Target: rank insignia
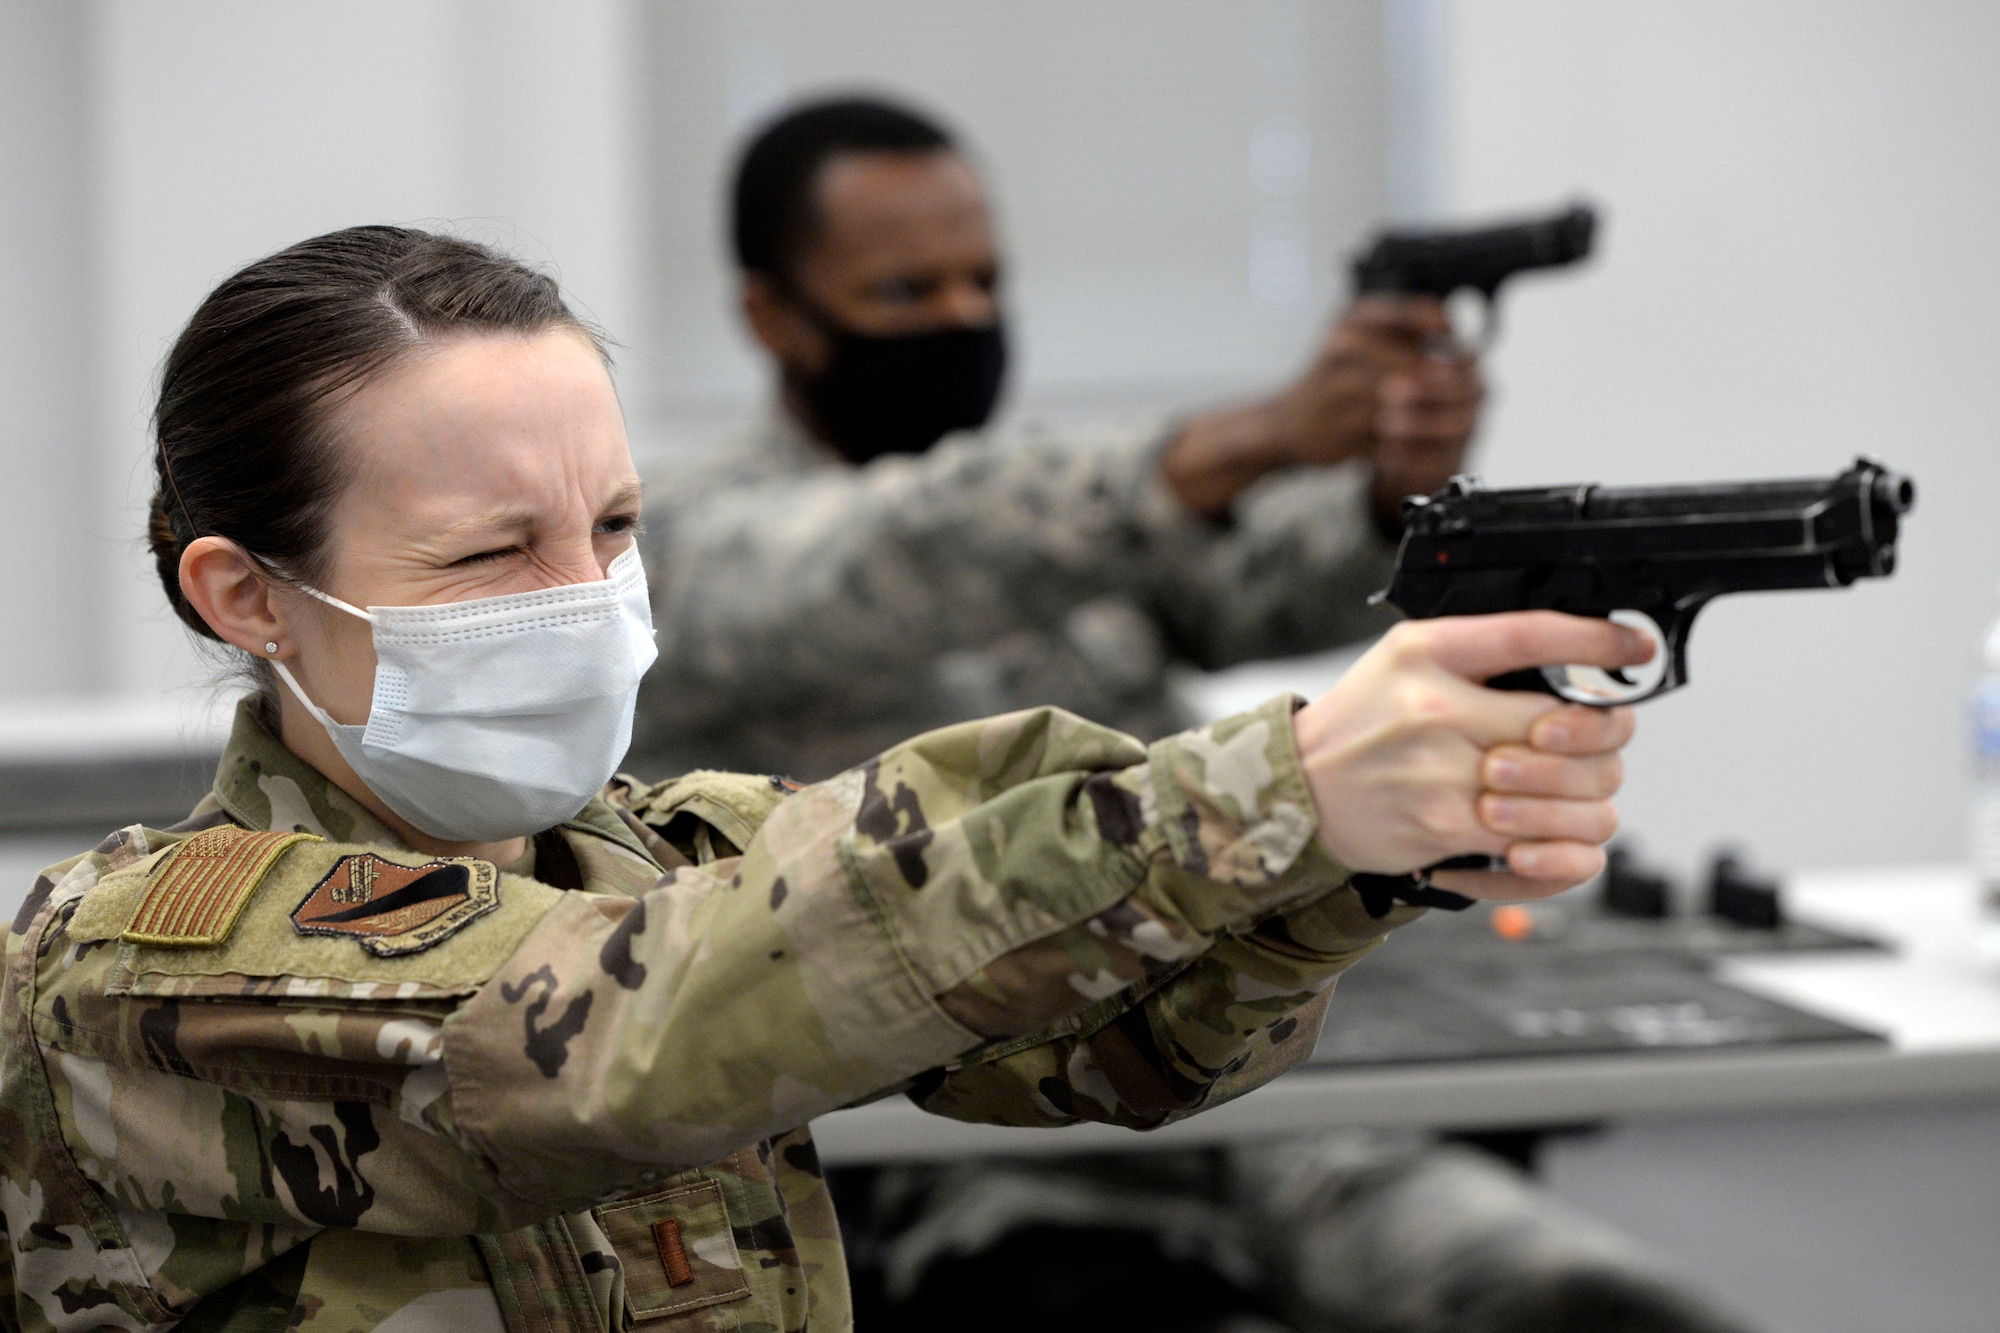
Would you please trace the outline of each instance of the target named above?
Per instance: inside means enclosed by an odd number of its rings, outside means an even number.
[[[499,905],[497,869],[489,862],[466,858],[439,858],[407,866],[372,853],[343,856],[291,913],[294,930],[301,935],[342,936],[354,939],[372,955],[387,957],[416,953],[432,947]]]

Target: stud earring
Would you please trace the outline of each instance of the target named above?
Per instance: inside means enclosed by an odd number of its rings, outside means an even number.
[[[264,647],[267,654],[274,655],[279,651],[279,645],[274,641],[267,641]]]

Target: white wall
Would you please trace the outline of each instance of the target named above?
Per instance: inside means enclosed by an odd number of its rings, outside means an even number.
[[[1511,0],[1446,6],[1444,177],[1449,208],[1475,214],[1589,193],[1610,213],[1598,263],[1588,274],[1517,287],[1491,368],[1493,416],[1479,463],[1493,482],[1646,482],[1830,473],[1864,451],[1916,475],[1921,495],[1894,580],[1848,592],[1725,599],[1705,613],[1693,640],[1690,690],[1645,708],[1624,807],[1628,826],[1655,848],[1689,860],[1717,838],[1739,838],[1776,867],[1955,858],[1964,793],[1962,702],[1980,625],[2000,607],[2000,450],[1993,446],[2000,336],[2000,8],[1977,1],[1685,0],[1670,4]]]
[[[89,673],[101,640],[98,623],[71,608],[93,584],[92,497],[87,483],[90,436],[83,423],[86,405],[86,237],[77,224],[86,213],[82,179],[71,167],[84,153],[83,33],[80,12],[55,0],[0,4],[0,260],[0,475],[7,476],[5,522],[0,524],[0,557],[9,573],[0,580],[0,623],[15,628],[14,642],[0,658],[0,690],[52,692]]]

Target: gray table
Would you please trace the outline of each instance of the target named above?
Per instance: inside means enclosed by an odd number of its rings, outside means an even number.
[[[970,1125],[926,1115],[899,1097],[824,1117],[814,1126],[823,1159],[841,1164],[949,1158],[977,1153],[1037,1154],[1154,1148],[1344,1126],[1417,1126],[1469,1130],[1667,1116],[1923,1103],[1958,1097],[2000,1097],[2000,958],[1992,954],[1971,877],[1956,866],[1799,874],[1786,885],[1789,908],[1802,918],[1892,942],[1894,951],[1741,957],[1721,965],[1725,981],[1888,1036],[1886,1043],[1825,1043],[1813,1047],[1470,1061],[1335,1071],[1302,1069],[1217,1110],[1147,1135],[1090,1124],[1056,1131]]]

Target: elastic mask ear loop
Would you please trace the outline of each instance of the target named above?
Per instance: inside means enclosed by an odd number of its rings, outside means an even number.
[[[326,712],[309,699],[296,679],[282,661],[271,661],[270,665],[307,711],[331,734],[339,724]]]
[[[326,604],[349,614],[373,625],[374,617],[366,611],[358,608],[342,600],[320,591],[302,582],[292,584],[306,594]]]
[[[309,698],[283,662],[273,660],[269,664],[309,713],[331,734],[341,725]],[[373,625],[375,619],[365,611],[301,582],[295,582],[291,585],[315,599]]]

